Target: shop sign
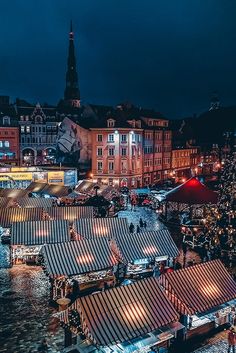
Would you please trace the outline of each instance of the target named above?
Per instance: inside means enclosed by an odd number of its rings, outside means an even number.
[[[33,175],[33,180],[34,182],[43,183],[47,183],[48,179],[47,172],[34,172]]]
[[[57,184],[64,185],[64,171],[55,171],[51,172],[48,172],[48,184]]]
[[[64,172],[64,185],[67,186],[75,186],[77,183],[77,171],[75,170],[69,170]]]
[[[12,179],[13,180],[19,181],[20,180],[28,180],[32,181],[32,173],[28,173],[30,172],[26,173],[0,173],[0,181],[8,181]]]

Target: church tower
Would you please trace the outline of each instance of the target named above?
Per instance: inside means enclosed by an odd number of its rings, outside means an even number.
[[[78,76],[76,68],[76,61],[74,43],[74,34],[72,26],[72,20],[71,23],[69,37],[69,48],[67,64],[66,81],[66,87],[64,93],[64,100],[69,106],[76,107],[80,107],[80,93],[78,85]]]

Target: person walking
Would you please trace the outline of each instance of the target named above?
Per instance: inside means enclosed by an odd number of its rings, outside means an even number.
[[[158,278],[160,275],[160,271],[158,262],[157,264],[156,262],[153,268],[153,277],[154,277]]]
[[[140,227],[142,228],[144,226],[142,218],[140,216],[139,223]]]
[[[134,231],[134,225],[131,221],[129,228],[130,233],[133,233]]]
[[[140,229],[139,225],[137,225],[136,230],[137,235],[139,232],[140,234]]]
[[[232,348],[232,352],[234,353],[235,353],[236,337],[236,333],[233,326],[231,327],[230,328],[228,334],[228,353],[230,353],[231,352],[231,348]]]
[[[146,229],[147,225],[146,221],[144,221],[143,224],[144,229]]]

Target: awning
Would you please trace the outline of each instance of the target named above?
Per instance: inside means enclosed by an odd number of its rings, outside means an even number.
[[[67,220],[72,221],[82,218],[93,218],[94,214],[93,213],[93,207],[85,206],[69,206],[67,207],[52,207],[47,209],[47,212],[50,217],[50,219],[63,219]]]
[[[192,177],[192,178],[188,180],[184,183],[165,194],[165,200],[167,201],[183,203],[192,205],[195,204],[206,204],[210,203],[215,204],[217,203],[218,195],[217,193],[209,189],[199,181],[196,177]]]
[[[71,192],[71,188],[67,186],[57,185],[52,184],[50,185],[46,185],[42,191],[43,194],[46,194],[55,197],[62,197],[66,196]]]
[[[46,209],[49,207],[52,207],[53,201],[53,199],[47,198],[36,198],[26,197],[17,200],[18,205],[23,208],[35,208],[40,207]]]
[[[126,234],[130,232],[129,231],[128,223],[126,218],[96,218],[92,219],[80,219],[75,222],[75,230],[78,234],[87,239],[94,238],[98,237],[115,238],[122,233]]]
[[[178,311],[182,314],[187,314],[191,315],[197,312],[203,312],[236,298],[236,284],[220,260],[214,260],[170,273],[160,276],[160,282],[168,292],[168,296],[175,306]]]
[[[122,256],[127,262],[131,262],[138,259],[143,259],[145,258],[154,259],[159,256],[163,256],[176,257],[179,255],[179,251],[168,230],[161,230],[157,231],[143,232],[136,234],[130,234],[119,233],[116,238],[116,242]]]
[[[49,184],[45,183],[35,182],[31,182],[31,184],[25,189],[29,191],[27,192],[37,193],[42,192],[42,190]]]
[[[0,197],[0,208],[4,208],[9,207],[10,204],[14,202],[13,201],[12,198],[6,197]]]
[[[96,184],[91,181],[87,180],[83,180],[76,188],[75,190],[78,192],[86,193],[91,190],[93,189],[93,188]]]
[[[28,190],[24,189],[17,189],[5,188],[7,189],[2,189],[0,192],[0,197],[10,197],[14,199],[16,199],[27,196],[29,192]]]
[[[43,248],[43,255],[47,273],[53,277],[62,275],[70,277],[68,276],[76,275],[109,268],[118,263],[110,248],[108,239],[104,238],[97,238],[95,239],[75,241],[60,244],[46,245]]]
[[[64,220],[56,220],[54,221],[40,221],[18,222],[12,224],[11,235],[11,245],[40,245],[45,244],[65,242],[70,240],[69,222]]]
[[[80,313],[83,330],[88,338],[95,344],[102,346],[106,346],[129,341],[133,339],[144,335],[178,320],[178,315],[174,308],[166,296],[164,292],[159,286],[156,278],[148,278],[129,285],[114,288],[92,295],[86,296],[77,300],[69,309],[63,312],[58,315],[61,321],[69,323],[69,311],[76,310]]]
[[[2,208],[0,214],[0,226],[5,227],[9,227],[11,226],[13,222],[20,222],[38,220],[42,220],[43,218],[43,209],[41,208]]]

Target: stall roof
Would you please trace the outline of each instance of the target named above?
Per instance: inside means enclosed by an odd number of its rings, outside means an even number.
[[[16,199],[27,196],[29,192],[28,190],[24,189],[17,189],[5,188],[7,189],[2,189],[0,192],[0,197],[9,197],[15,199]]]
[[[93,188],[96,184],[91,181],[87,180],[83,180],[76,188],[75,190],[78,192],[85,193],[86,193],[91,190],[93,189]]]
[[[135,260],[140,259],[149,258],[154,259],[159,256],[165,256],[176,257],[179,255],[179,251],[172,238],[168,230],[161,230],[157,231],[142,232],[137,234],[129,234],[119,233],[116,238],[116,242],[120,251],[121,255],[127,262],[131,262]]]
[[[32,245],[39,245],[53,243],[58,243],[63,242],[70,241],[70,237],[69,222],[64,220],[44,221],[40,221],[18,222],[12,224],[11,235],[11,245],[25,245],[27,246]]]
[[[42,193],[45,194],[55,197],[62,197],[66,196],[71,192],[71,188],[67,186],[59,185],[50,184],[49,186],[48,184],[43,188]]]
[[[215,260],[193,266],[160,276],[160,283],[169,291],[170,299],[175,303],[174,296],[178,299],[181,304],[181,313],[191,315],[197,312],[204,312],[214,307],[222,304],[235,298],[236,296],[236,284],[220,260]]]
[[[92,238],[101,237],[111,238],[115,238],[121,233],[127,234],[129,231],[128,223],[126,218],[97,218],[91,219],[80,219],[75,222],[75,229],[77,233],[83,237],[88,239]]]
[[[50,219],[63,219],[67,220],[72,221],[82,218],[93,218],[94,214],[93,213],[93,207],[85,206],[69,206],[67,207],[52,207],[47,209],[47,212],[50,217]]]
[[[129,341],[133,339],[144,335],[178,320],[178,315],[174,308],[166,296],[164,292],[159,286],[157,278],[150,278],[141,280],[129,285],[114,288],[78,299],[68,310],[62,312],[58,315],[61,321],[68,323],[69,319],[69,311],[76,310],[81,313],[81,322],[83,322],[84,331],[87,337],[96,344],[100,346],[106,346]]]
[[[0,208],[4,208],[9,207],[9,204],[10,206],[12,202],[13,204],[13,202],[12,198],[8,197],[0,197]]]
[[[11,226],[13,222],[20,222],[37,220],[38,221],[43,219],[43,208],[30,208],[32,209],[26,208],[2,208],[0,214],[0,226],[5,227],[9,227]]]
[[[47,183],[33,182],[31,182],[29,186],[25,189],[29,192],[35,193],[40,192],[48,185]]]
[[[50,207],[52,207],[53,201],[53,199],[49,198],[39,198],[23,197],[25,198],[18,199],[17,202],[20,207],[25,208],[35,208],[40,207],[46,209]]]
[[[216,205],[218,197],[217,193],[209,189],[203,184],[195,177],[192,177],[192,178],[188,180],[184,183],[177,187],[167,193],[166,192],[165,199],[167,201],[176,202],[188,204],[206,204],[211,203]]]
[[[55,277],[61,275],[68,276],[76,275],[109,268],[118,263],[110,248],[109,240],[105,238],[97,238],[88,240],[87,239],[59,244],[45,245],[43,251],[44,259],[47,273],[51,276]]]

